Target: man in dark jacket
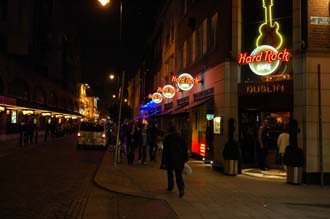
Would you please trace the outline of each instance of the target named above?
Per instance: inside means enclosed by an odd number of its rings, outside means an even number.
[[[176,182],[179,192],[179,198],[183,197],[184,193],[184,184],[182,174],[185,162],[189,161],[188,160],[188,149],[182,136],[178,133],[173,125],[171,125],[168,130],[168,135],[164,138],[163,145],[163,150],[162,157],[161,168],[167,170],[168,182],[168,191],[172,191],[174,186],[173,172],[174,170],[176,178]]]

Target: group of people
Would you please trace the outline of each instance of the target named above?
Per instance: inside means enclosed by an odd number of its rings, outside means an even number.
[[[268,142],[268,135],[267,128],[268,120],[264,120],[261,124],[258,129],[258,133],[259,153],[259,165],[261,170],[265,170],[269,168],[267,164],[267,156],[269,147]],[[279,135],[276,142],[277,143],[278,151],[279,162],[283,165],[283,159],[285,151],[287,146],[290,145],[290,136],[288,128],[288,126],[285,126],[282,131]]]
[[[162,131],[159,127],[159,124],[156,122],[149,125],[140,121],[133,121],[129,123],[126,123],[125,127],[121,129],[121,141],[126,141],[126,153],[128,165],[132,165],[136,159],[135,155],[137,154],[138,158],[139,164],[146,164],[148,153],[150,162],[157,160],[157,153],[161,147],[162,151],[160,168],[167,171],[168,185],[167,190],[172,191],[174,187],[174,173],[175,175],[175,179],[179,192],[179,198],[183,197],[184,193],[184,183],[182,175],[185,163],[188,161],[188,148],[183,135],[176,130],[175,125],[170,123],[166,131]]]
[[[149,157],[150,161],[156,161],[158,146],[162,141],[162,137],[163,133],[158,127],[158,123],[154,123],[150,128],[147,123],[140,123],[137,121],[132,121],[128,126],[126,131],[124,135],[126,143],[127,157],[127,161],[129,165],[133,164],[135,152],[138,151],[138,159],[141,164],[145,164],[147,157],[147,151],[149,148]]]

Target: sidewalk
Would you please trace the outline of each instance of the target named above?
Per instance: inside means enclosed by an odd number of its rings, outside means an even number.
[[[186,190],[185,195],[181,200],[178,196],[178,191],[176,187],[172,192],[167,192],[167,180],[166,171],[159,170],[159,162],[149,162],[144,165],[136,164],[132,166],[128,166],[126,160],[122,160],[114,169],[113,164],[113,152],[107,151],[95,177],[95,182],[100,186],[112,191],[131,195],[166,200],[181,219],[217,218],[328,218],[330,214],[330,188],[326,187],[302,185],[297,186],[286,184],[284,179],[267,179],[242,175],[234,176],[227,176],[198,160],[190,160],[189,163],[193,170],[192,175],[185,175],[184,178]]]

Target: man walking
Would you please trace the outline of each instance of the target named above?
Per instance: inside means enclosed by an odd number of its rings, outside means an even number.
[[[163,150],[162,157],[161,168],[167,170],[168,182],[168,191],[172,191],[174,186],[173,171],[175,172],[176,182],[179,192],[179,198],[183,197],[184,193],[184,184],[182,174],[185,162],[189,161],[188,160],[188,149],[183,138],[175,129],[174,125],[169,125],[168,133],[163,142]]]

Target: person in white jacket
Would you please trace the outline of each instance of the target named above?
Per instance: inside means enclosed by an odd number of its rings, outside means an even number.
[[[286,147],[290,144],[290,136],[288,132],[287,128],[285,128],[282,133],[278,136],[277,141],[277,145],[279,150],[279,154],[281,163],[283,163],[283,158],[285,151]]]

